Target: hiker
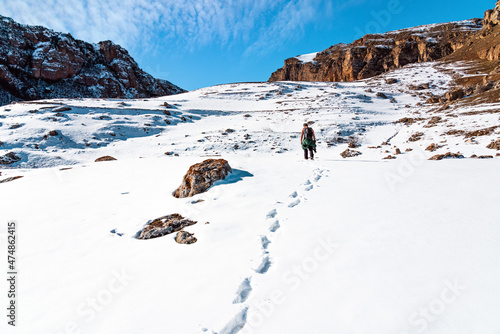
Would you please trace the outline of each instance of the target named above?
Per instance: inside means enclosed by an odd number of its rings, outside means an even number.
[[[300,138],[302,147],[304,151],[304,157],[307,161],[309,152],[311,160],[314,160],[314,153],[316,150],[316,141],[315,134],[313,129],[309,127],[307,123],[304,123]]]

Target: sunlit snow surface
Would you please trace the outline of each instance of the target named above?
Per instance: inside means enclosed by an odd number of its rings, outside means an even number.
[[[320,83],[302,82],[246,83],[209,87],[180,95],[142,100],[63,100],[8,105],[1,108],[0,131],[1,155],[12,151],[23,159],[19,163],[3,169],[1,179],[22,174],[23,178],[0,184],[1,244],[5,246],[7,221],[18,222],[18,325],[15,329],[2,322],[2,333],[411,333],[499,333],[500,293],[499,158],[427,161],[431,155],[448,152],[483,155],[497,153],[485,147],[499,132],[467,142],[463,136],[442,134],[451,129],[470,131],[498,125],[498,114],[475,112],[499,107],[498,103],[436,112],[437,106],[423,104],[427,93],[442,94],[449,88],[452,72],[442,64],[422,64],[404,68],[383,76],[352,83]],[[178,200],[171,195],[190,165],[207,158],[219,156],[229,161],[234,173],[204,194]],[[134,237],[151,219],[177,212],[199,223],[187,228],[199,241],[192,246],[175,243],[174,234],[151,240],[139,240]],[[299,144],[300,129],[305,121],[311,121],[319,141],[316,161],[304,161]],[[344,159],[339,155],[349,144],[342,140],[359,142],[360,156]],[[404,117],[423,118],[410,126],[394,122]],[[118,161],[94,163],[94,159],[108,154]],[[438,114],[446,120],[426,128],[430,119]],[[409,86],[430,83],[430,89],[416,92]],[[431,142],[442,145],[436,152],[424,151]],[[57,117],[52,109],[63,106],[72,107]],[[422,140],[411,142],[408,137],[422,131]],[[0,291],[8,291],[6,280],[1,280]],[[385,78],[397,78],[399,82],[388,85]],[[52,130],[59,131],[57,136],[42,137]],[[382,160],[391,153],[396,160]],[[375,95],[382,91],[388,99]],[[395,155],[396,146],[403,154]]]

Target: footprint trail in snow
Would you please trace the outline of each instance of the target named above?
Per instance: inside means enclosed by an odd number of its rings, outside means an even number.
[[[251,283],[255,275],[263,277],[269,271],[273,263],[271,255],[268,249],[272,242],[272,236],[281,228],[278,207],[283,203],[278,201],[274,204],[274,208],[268,212],[265,219],[269,227],[269,231],[267,235],[260,235],[260,241],[262,249],[262,254],[258,262],[259,264],[257,267],[252,269],[252,273],[248,277],[244,278],[236,292],[233,304],[241,304],[242,307],[218,334],[233,334],[242,330],[246,323],[247,314],[251,306],[248,302],[248,298],[253,290]],[[296,207],[307,200],[304,195],[315,187],[319,181],[324,175],[326,169],[317,168],[313,172],[311,176],[295,191],[288,196],[288,201],[287,208],[292,209]]]

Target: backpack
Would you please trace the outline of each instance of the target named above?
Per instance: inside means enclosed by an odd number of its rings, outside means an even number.
[[[304,133],[304,137],[309,140],[313,140],[313,132],[312,128],[309,128],[309,127],[305,129]]]

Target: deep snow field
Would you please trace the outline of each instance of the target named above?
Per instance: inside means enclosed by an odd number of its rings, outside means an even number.
[[[232,84],[210,87],[174,96],[143,100],[53,100],[0,106],[0,157],[11,151],[22,160],[1,169],[0,180],[18,175],[24,178],[0,184],[1,249],[6,249],[6,224],[13,220],[18,224],[18,323],[15,329],[2,322],[2,333],[341,333],[469,333],[500,334],[500,192],[500,158],[485,146],[499,137],[499,127],[482,136],[467,136],[466,132],[498,126],[498,104],[438,110],[438,106],[424,103],[430,93],[440,95],[449,90],[454,71],[462,70],[439,62],[413,65],[376,78],[350,83],[277,82]],[[171,195],[190,165],[211,157],[223,157],[234,171],[204,194],[178,200]],[[139,240],[134,237],[152,219],[177,212],[199,223],[187,228],[199,241],[190,245],[176,244],[174,234],[150,240]],[[319,142],[316,161],[304,161],[299,144],[300,129],[305,121],[311,122]],[[462,154],[467,158],[429,161],[431,155],[449,152]],[[362,154],[348,159],[340,156],[352,141]],[[116,161],[92,162],[103,155],[115,156]],[[471,154],[496,156],[491,159],[468,159]],[[433,152],[424,150],[432,142],[442,147]],[[416,120],[409,125],[397,121],[405,116]],[[429,89],[413,90],[411,86],[429,83]],[[7,292],[7,281],[1,280],[0,291]],[[386,84],[386,78],[398,78],[397,84]],[[67,105],[71,110],[53,110]],[[397,159],[384,160],[390,154]]]

